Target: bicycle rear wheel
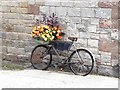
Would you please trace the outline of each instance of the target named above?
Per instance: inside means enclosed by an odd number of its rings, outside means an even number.
[[[84,49],[78,49],[72,53],[69,59],[69,66],[72,72],[77,75],[85,76],[89,74],[92,70],[94,65],[94,60],[92,55],[88,50]]]
[[[37,46],[36,46],[33,50],[31,54],[31,62],[32,66],[36,69],[42,70],[46,70],[50,65],[51,64],[52,56],[49,51],[48,47],[45,45],[39,45]]]

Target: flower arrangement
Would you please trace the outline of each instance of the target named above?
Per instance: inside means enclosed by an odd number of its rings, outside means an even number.
[[[53,12],[53,15],[48,17],[44,15],[42,20],[41,21],[37,20],[37,25],[35,26],[34,27],[32,31],[32,33],[31,33],[33,38],[39,40],[40,41],[41,40],[47,42],[54,41],[52,40],[62,39],[62,37],[64,34],[61,30],[58,20],[58,16],[57,18]]]

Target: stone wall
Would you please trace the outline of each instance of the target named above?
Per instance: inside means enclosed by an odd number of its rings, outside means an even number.
[[[2,7],[0,3],[0,70],[2,66],[2,33],[1,35],[2,31],[2,14],[1,10],[2,12]]]
[[[76,47],[80,48],[81,47],[87,48],[89,50],[94,54],[95,58],[95,64],[94,73],[106,75],[117,76],[118,74],[118,21],[119,17],[118,12],[118,2],[114,0],[115,1],[99,0],[49,0],[51,1],[45,0],[2,0],[2,9],[0,9],[2,13],[2,23],[2,41],[0,38],[0,43],[3,42],[2,51],[3,60],[7,60],[15,62],[18,61],[29,61],[30,54],[35,45],[38,45],[32,39],[30,34],[34,25],[34,22],[36,18],[41,18],[43,14],[49,15],[53,13],[57,13],[55,14],[60,18],[61,24],[64,28],[64,32],[66,33],[64,40],[68,40],[67,37],[72,36],[76,36],[78,37],[78,41],[76,43]]]

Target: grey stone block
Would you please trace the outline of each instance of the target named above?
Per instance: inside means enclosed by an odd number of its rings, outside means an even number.
[[[58,17],[62,16],[66,16],[67,12],[67,8],[65,7],[56,7],[56,13]]]
[[[108,8],[98,8],[100,9],[95,9],[96,17],[99,18],[107,18],[107,19],[111,18],[111,12],[112,10]]]
[[[69,0],[61,0],[61,6],[72,7],[74,6],[74,2]]]
[[[93,47],[97,48],[98,46],[98,40],[88,39],[88,45],[89,47]]]
[[[34,19],[34,15],[24,14],[20,14],[19,17],[19,19],[28,20],[33,20]]]
[[[17,50],[18,52],[17,48],[13,47],[7,47],[7,52],[11,54],[17,54]]]
[[[24,55],[25,53],[25,48],[18,48],[17,50],[17,54],[20,55]]]
[[[60,6],[60,0],[49,0],[51,1],[45,0],[45,5],[52,6]]]
[[[8,39],[13,40],[18,39],[18,34],[13,32],[6,32],[6,39]]]
[[[13,54],[6,54],[6,56],[5,60],[10,61],[17,61],[17,55]]]
[[[25,41],[20,40],[19,42],[19,40],[15,40],[14,43],[14,47],[17,48],[25,48]]]
[[[99,40],[100,36],[99,38],[99,34],[94,33],[90,33],[90,38],[93,39]]]
[[[68,8],[68,16],[81,16],[80,9],[81,8]]]
[[[14,28],[14,32],[25,33],[26,32],[26,28],[22,25],[15,25]]]
[[[53,7],[48,8],[50,9],[50,15],[53,15],[51,14],[56,13],[56,9],[57,8]]]
[[[98,0],[91,0],[90,2],[89,0],[90,7],[98,7]]]
[[[78,1],[74,1],[74,6],[77,7],[81,8],[86,7],[90,7],[90,5],[88,1],[84,0],[85,1],[81,0],[76,0]]]
[[[50,6],[40,6],[40,14],[44,14],[49,15],[49,10],[50,12],[49,7]]]
[[[24,61],[28,60],[28,56],[26,55],[18,55],[17,57],[18,61],[22,62],[26,62]]]
[[[19,14],[17,13],[3,13],[3,18],[6,19],[18,19],[19,18]]]
[[[95,17],[95,12],[93,8],[82,8],[81,11],[81,17]]]
[[[96,33],[97,26],[95,25],[90,25],[92,26],[88,26],[88,30],[89,32],[93,32]]]
[[[0,38],[0,46],[2,46],[2,38]]]
[[[105,66],[102,65],[98,66],[98,74],[110,76],[113,76],[118,77],[118,73],[119,69],[118,68],[114,68],[110,66]]]
[[[78,44],[79,42],[80,46],[85,47],[87,46],[87,39],[78,39],[77,42]]]
[[[80,32],[80,36],[78,36],[82,39],[86,39],[90,38],[90,33],[86,32]]]
[[[7,39],[6,41],[5,39],[5,44],[3,45],[10,47],[14,47],[14,40],[11,40]]]

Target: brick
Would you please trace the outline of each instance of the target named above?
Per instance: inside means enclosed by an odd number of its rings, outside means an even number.
[[[96,17],[99,18],[104,18],[108,19],[111,18],[111,11],[113,10],[104,8],[98,8],[100,9],[95,9]]]
[[[56,12],[57,16],[60,16],[58,17],[62,16],[66,16],[67,12],[67,8],[65,7],[56,7]]]
[[[111,19],[113,20],[109,19],[100,19],[99,27],[102,28],[108,28],[117,29],[118,27],[118,20],[116,19]]]
[[[68,8],[68,16],[81,16],[80,9],[81,8]]]
[[[98,47],[98,40],[96,40],[88,39],[88,46],[91,47],[96,47],[94,48]]]
[[[84,17],[95,17],[95,12],[93,8],[82,8],[81,11],[81,16]]]
[[[118,19],[119,17],[118,9],[119,11],[118,7],[113,7],[112,10],[111,14],[112,12],[111,17],[113,19]]]
[[[49,15],[49,10],[50,12],[49,7],[50,6],[40,6],[40,14],[45,14]]]
[[[101,38],[99,42],[99,51],[107,52],[111,52],[114,47],[117,46],[117,42],[116,41],[112,41]]]
[[[88,26],[88,30],[89,32],[93,32],[96,33],[96,28],[98,28],[94,25],[90,26]]]
[[[51,1],[45,0],[45,5],[50,6],[60,6],[60,0],[49,0]]]
[[[29,5],[28,8],[28,13],[30,14],[39,15],[39,6],[37,5]]]
[[[111,1],[113,2],[109,1],[108,2],[106,1],[103,2],[103,1],[99,2],[98,1],[98,6],[101,8],[111,8],[115,6],[117,7],[118,6],[118,2]]]
[[[74,6],[77,7],[81,8],[82,6],[82,8],[85,7],[90,7],[90,5],[88,1],[74,1]]]

